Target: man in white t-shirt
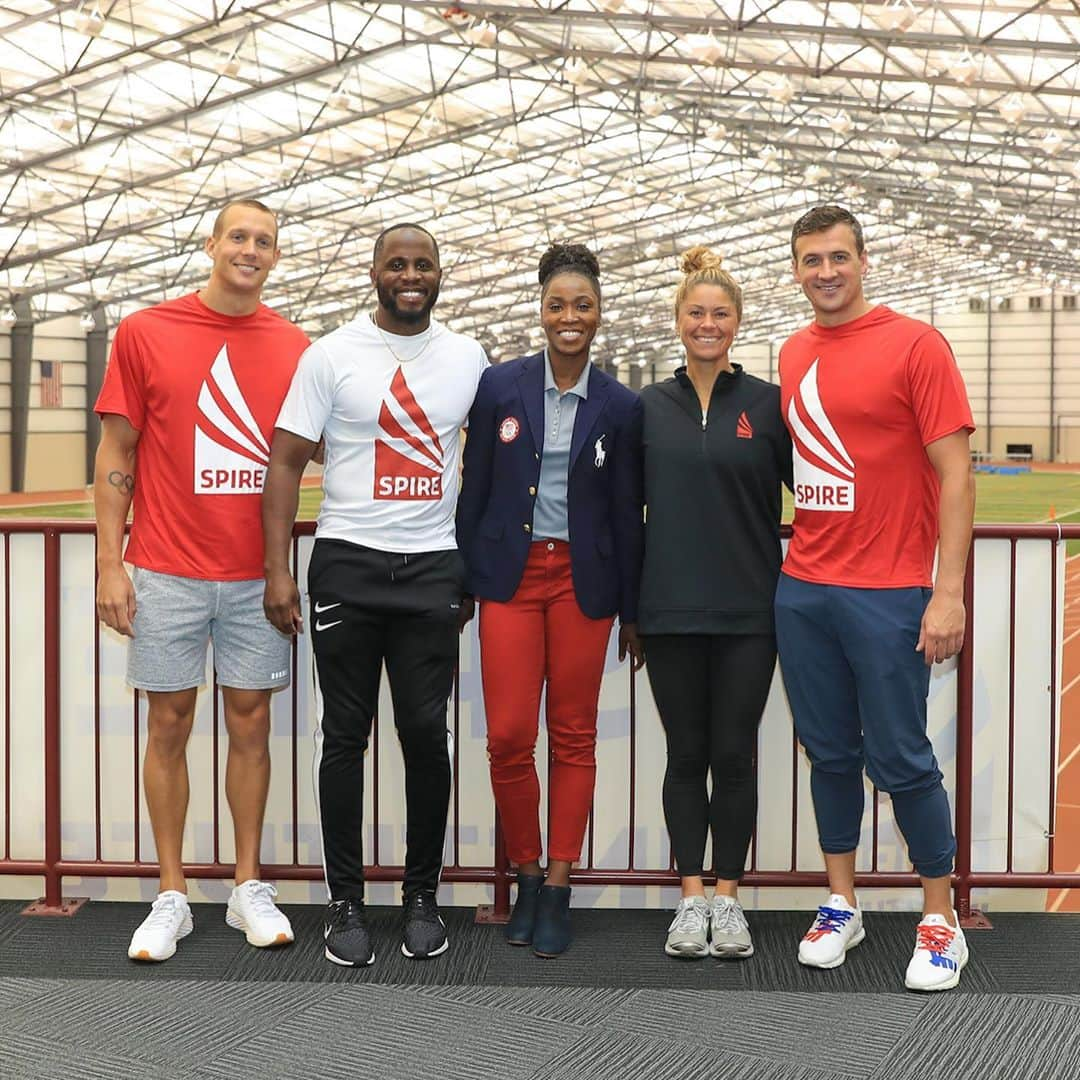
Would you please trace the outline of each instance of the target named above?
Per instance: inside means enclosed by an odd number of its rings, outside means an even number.
[[[329,899],[325,930],[326,959],[345,966],[365,966],[375,959],[365,915],[362,839],[363,760],[378,699],[381,668],[385,660],[406,770],[407,835],[402,953],[416,959],[438,955],[447,949],[446,931],[436,902],[451,781],[446,709],[452,685],[463,602],[463,565],[456,546],[454,519],[459,470],[460,435],[488,358],[477,341],[449,330],[431,317],[441,278],[437,243],[423,227],[404,223],[387,228],[376,241],[371,272],[379,304],[306,349],[277,421],[263,496],[267,618],[286,634],[303,630],[299,593],[287,566],[301,474],[321,434],[325,440],[324,491],[308,579],[318,718],[314,768]]]

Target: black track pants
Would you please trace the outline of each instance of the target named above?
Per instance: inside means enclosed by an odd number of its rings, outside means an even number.
[[[318,721],[314,767],[329,898],[363,897],[363,761],[378,700],[381,669],[385,660],[393,706],[394,721],[404,756],[407,819],[404,894],[436,889],[441,871],[451,776],[446,714],[458,649],[457,621],[462,589],[462,563],[457,550],[404,555],[382,552],[339,541],[320,540],[315,543],[309,570],[310,611],[308,624],[315,660]]]
[[[742,875],[755,820],[757,803],[754,759],[757,731],[775,668],[776,648],[773,635],[652,635],[643,637],[649,680],[667,739],[667,766],[663,788],[664,812],[679,875],[701,876],[707,830],[712,832],[713,871],[723,880],[737,880]],[[711,773],[711,797],[705,779]]]

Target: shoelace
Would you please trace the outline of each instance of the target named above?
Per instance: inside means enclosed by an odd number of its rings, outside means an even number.
[[[940,954],[947,952],[955,939],[955,931],[948,927],[920,923],[917,928],[917,948]]]
[[[145,921],[147,925],[157,928],[170,928],[180,913],[180,903],[174,896],[160,897],[152,903],[150,914]]]
[[[343,900],[331,903],[331,927],[336,930],[343,930],[365,925],[365,909],[363,901],[355,898],[348,898]]]
[[[841,931],[845,924],[852,919],[854,912],[831,908],[826,906],[820,906],[818,910],[818,914],[811,932],[820,935],[827,933],[837,933]]]
[[[740,905],[734,903],[730,904],[713,904],[712,909],[713,929],[723,933],[734,931],[739,932],[748,927],[745,917]]]
[[[439,911],[436,899],[431,893],[419,892],[410,897],[406,906],[406,914],[408,918],[434,922],[439,920]]]
[[[273,901],[277,894],[276,888],[271,883],[259,881],[247,886],[245,891],[256,914],[260,916],[272,916],[278,913]]]
[[[703,929],[705,920],[707,916],[707,911],[703,911],[701,905],[692,903],[685,903],[681,902],[669,930],[684,933],[691,933],[698,932]]]

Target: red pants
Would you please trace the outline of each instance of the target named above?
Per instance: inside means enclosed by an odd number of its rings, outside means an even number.
[[[517,865],[539,859],[542,850],[539,823],[539,784],[534,759],[542,687],[547,682],[546,716],[550,751],[549,858],[573,862],[579,859],[595,783],[595,751],[598,699],[613,618],[591,619],[581,613],[572,584],[569,545],[560,541],[534,541],[519,587],[509,602],[481,601],[479,620],[482,676],[492,784],[503,827],[509,858]]]

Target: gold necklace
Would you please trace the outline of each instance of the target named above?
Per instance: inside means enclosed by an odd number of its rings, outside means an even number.
[[[429,323],[426,340],[419,350],[409,359],[405,360],[397,354],[387,337],[386,333],[379,325],[376,318],[376,313],[372,310],[370,317],[384,345],[398,364],[403,365],[417,360],[429,346],[433,338],[434,327]]]

